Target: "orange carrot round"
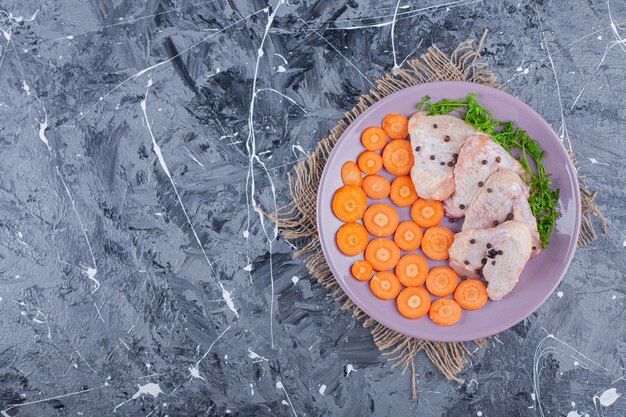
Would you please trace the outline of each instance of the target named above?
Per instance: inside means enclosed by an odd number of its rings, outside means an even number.
[[[423,227],[432,227],[438,224],[444,218],[444,208],[441,201],[419,199],[414,202],[411,208],[411,217],[417,224]]]
[[[414,159],[409,141],[405,140],[394,140],[387,144],[383,151],[383,164],[386,170],[391,173],[398,176],[405,176],[410,172],[414,162]]]
[[[454,240],[454,235],[452,231],[445,227],[441,226],[433,226],[425,231],[421,244],[422,250],[426,256],[433,260],[444,260],[449,258],[448,251]]]
[[[387,271],[383,272],[379,272],[374,275],[370,281],[370,288],[373,294],[377,297],[384,300],[390,300],[397,297],[401,288],[400,282],[396,276],[390,272]]]
[[[424,257],[418,254],[408,254],[401,257],[395,269],[396,276],[397,276],[402,284],[407,287],[418,287],[424,284],[425,281],[428,274],[428,263]]]
[[[373,174],[375,175],[368,175],[363,179],[362,188],[367,196],[373,199],[381,199],[386,198],[389,194],[391,187],[389,181],[385,178],[379,175]]]
[[[332,209],[335,215],[341,220],[345,222],[352,222],[362,218],[367,206],[367,197],[361,188],[353,186],[344,186],[336,191],[333,197],[332,204]]]
[[[356,163],[352,161],[348,161],[343,164],[341,171],[342,182],[346,185],[360,186],[362,182],[362,174]]]
[[[339,228],[336,235],[336,243],[341,252],[349,256],[354,256],[364,251],[368,243],[368,235],[366,229],[359,223],[346,223]]]
[[[459,284],[454,293],[454,298],[462,308],[469,310],[476,310],[481,308],[487,303],[488,295],[485,284],[481,281],[477,279],[467,279]]]
[[[408,287],[401,291],[397,298],[397,307],[400,313],[405,317],[411,319],[416,319],[425,315],[429,310],[431,303],[430,298],[426,290],[420,287]]]
[[[374,270],[381,271],[386,271],[394,268],[397,264],[400,258],[400,251],[397,245],[393,241],[382,238],[378,238],[369,242],[365,251],[365,259],[370,262]]]
[[[405,139],[408,135],[408,119],[403,115],[395,113],[386,115],[382,122],[382,126],[388,137],[392,139]]]
[[[456,301],[446,298],[439,298],[430,305],[429,316],[433,322],[439,325],[446,326],[452,325],[456,323],[461,319],[462,313],[461,307]]]
[[[358,166],[362,172],[368,175],[375,174],[383,167],[383,161],[381,156],[377,152],[368,150],[360,154],[357,160]]]
[[[362,281],[366,281],[370,279],[372,275],[373,271],[372,265],[368,261],[364,260],[358,260],[352,265],[351,270],[352,274],[357,280]]]
[[[435,296],[442,297],[452,294],[458,286],[458,276],[454,270],[447,266],[439,266],[430,270],[426,279],[426,286],[429,292]]]
[[[362,133],[361,138],[361,142],[367,150],[376,151],[383,149],[387,141],[387,135],[385,131],[381,128],[377,126],[373,126],[365,129]]]
[[[368,232],[375,236],[379,237],[388,236],[394,233],[399,223],[399,217],[395,209],[391,205],[384,203],[376,203],[366,209],[363,218],[363,222]]]
[[[418,249],[420,245],[423,235],[422,229],[414,222],[410,221],[405,221],[399,224],[394,235],[394,242],[403,250],[408,251],[412,251]]]
[[[392,181],[389,195],[392,202],[396,205],[400,207],[404,207],[409,206],[415,202],[418,198],[413,182],[409,176],[401,176],[396,178]]]

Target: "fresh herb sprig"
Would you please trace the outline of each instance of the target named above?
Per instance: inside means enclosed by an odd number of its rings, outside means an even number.
[[[495,141],[506,149],[510,153],[517,149],[520,154],[517,158],[522,166],[529,174],[526,180],[530,187],[529,205],[537,221],[538,230],[543,247],[547,247],[559,213],[557,207],[559,196],[559,189],[552,189],[550,175],[542,164],[545,154],[538,142],[530,137],[524,130],[515,127],[514,123],[510,121],[504,122],[494,119],[492,113],[481,106],[477,101],[478,94],[469,94],[465,97],[457,100],[445,99],[432,104],[430,96],[425,96],[417,107],[418,110],[425,110],[428,115],[441,115],[456,112],[461,118],[481,132],[490,134]],[[530,159],[535,164],[536,170],[532,169]]]

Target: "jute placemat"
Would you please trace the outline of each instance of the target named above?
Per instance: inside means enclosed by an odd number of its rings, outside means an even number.
[[[410,365],[412,372],[412,396],[416,398],[416,384],[414,358],[418,352],[424,352],[434,365],[446,378],[461,383],[465,381],[458,376],[475,348],[485,346],[486,340],[482,339],[469,343],[448,343],[430,342],[406,336],[382,325],[367,315],[354,304],[342,290],[333,276],[321,250],[316,223],[316,204],[319,182],[327,159],[334,145],[349,124],[370,106],[382,98],[404,88],[421,83],[445,80],[467,81],[484,84],[502,89],[488,65],[480,60],[480,51],[486,36],[486,32],[475,49],[473,40],[468,40],[460,44],[451,55],[447,56],[435,46],[430,47],[426,53],[419,58],[409,61],[406,67],[385,75],[376,82],[376,88],[361,96],[356,106],[346,113],[326,138],[322,139],[311,156],[295,167],[295,175],[289,177],[292,202],[273,215],[284,238],[296,241],[304,246],[294,252],[293,257],[306,257],[305,266],[318,282],[330,290],[331,296],[342,304],[342,308],[352,311],[354,317],[361,321],[364,327],[370,329],[374,341],[379,350],[392,362],[392,367],[401,367],[405,372]],[[591,218],[596,215],[602,222],[602,227],[606,230],[606,223],[595,203],[597,192],[590,192],[586,186],[581,185],[582,207],[582,226],[578,244],[584,245],[597,238]]]

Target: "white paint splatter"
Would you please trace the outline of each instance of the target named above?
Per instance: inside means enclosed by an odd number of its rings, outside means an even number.
[[[478,411],[476,415],[479,417],[481,417],[483,415],[482,411]]]
[[[197,361],[195,365],[188,368],[189,371],[192,378],[196,378],[203,379],[200,375],[199,370],[199,366],[203,359],[208,355],[212,348],[218,340],[220,340],[223,336],[232,326],[233,325],[229,325],[220,335],[218,335],[216,339],[212,342],[207,350],[201,358]]]
[[[30,96],[30,88],[28,84],[27,84],[25,80],[22,80],[23,84],[22,83],[22,88],[27,94],[27,96]]]
[[[135,400],[145,394],[150,395],[154,398],[157,398],[159,394],[164,394],[159,385],[154,383],[150,383],[138,386],[138,391],[129,399],[119,404],[113,409],[114,414],[118,408],[130,401]]]
[[[300,277],[296,276],[292,276],[291,280],[293,283],[293,285],[299,284],[298,283],[300,279]]]
[[[623,247],[626,247],[626,238],[623,242]]]
[[[599,40],[602,40],[603,39],[602,35],[600,35],[596,38]]]
[[[252,264],[249,264],[247,265],[242,269],[247,272],[251,272],[253,268]]]
[[[286,70],[284,66],[280,65],[278,66],[276,71],[279,73],[287,72],[286,71]]]
[[[322,384],[319,389],[319,393],[322,395],[325,395],[325,390],[326,392],[327,386],[324,384]]]
[[[563,297],[564,293],[561,291],[560,290],[557,294],[558,297],[561,298]]]
[[[617,298],[615,294],[613,295],[612,295],[611,299],[613,299],[613,300]]]
[[[49,142],[45,134],[45,131],[48,127],[48,123],[47,114],[45,114],[44,121],[40,122],[38,135],[40,139],[47,147],[50,152],[51,150],[51,146],[50,148]]]
[[[147,90],[145,96],[140,103],[146,125],[148,129],[153,145],[153,150],[156,155],[160,165],[168,178],[172,186],[184,215],[191,229],[197,243],[206,261],[222,292],[222,296],[230,310],[238,317],[238,312],[231,297],[231,293],[225,289],[219,277],[213,267],[212,263],[209,259],[184,205],[175,183],[171,175],[164,158],[161,149],[156,140],[147,116],[146,103],[148,92]],[[151,80],[150,78],[149,84],[150,86]]]
[[[571,403],[571,407],[574,408],[575,408],[576,404],[576,403],[572,401]]]
[[[599,396],[594,396],[593,399],[595,405],[597,400],[599,400],[600,405],[604,407],[610,406],[622,395],[617,392],[616,388],[613,387],[606,390]]]
[[[354,368],[352,364],[347,364],[345,370],[345,374],[347,378],[352,372],[356,372],[358,371]]]
[[[577,410],[569,411],[566,417],[581,417],[581,413],[580,415]]]
[[[592,165],[595,164],[607,165],[608,167],[608,164],[604,162],[601,162],[597,160],[594,158],[588,158],[592,164]]]
[[[282,403],[286,405],[288,404],[291,408],[294,416],[297,417],[297,414],[288,394],[282,382],[277,380],[276,384],[276,388],[278,389],[282,389],[287,399],[288,403],[283,400]]]
[[[249,237],[249,232],[248,230],[244,230],[243,233],[243,237],[246,239],[250,238]]]
[[[248,357],[252,359],[257,359],[260,361],[269,361],[268,359],[262,356],[251,350],[251,348],[248,348]]]
[[[574,366],[578,366],[579,364],[579,362],[578,361],[574,361],[573,365],[574,363]]]
[[[252,383],[249,384],[250,388],[250,392],[251,390],[250,395],[252,395],[253,397],[254,393],[254,387]]]

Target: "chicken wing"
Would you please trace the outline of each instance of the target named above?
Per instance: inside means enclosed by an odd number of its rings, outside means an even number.
[[[422,111],[414,114],[409,120],[409,130],[415,163],[411,171],[411,177],[418,195],[423,198],[442,201],[451,195],[455,190],[453,171],[460,150],[463,144],[469,136],[476,133],[475,129],[457,117],[445,115],[429,116]]]
[[[530,229],[525,223],[512,220],[503,223],[496,227],[485,229],[473,229],[465,230],[455,235],[454,241],[449,251],[450,259],[450,265],[460,276],[468,278],[475,278],[483,275],[488,282],[487,293],[492,300],[497,301],[512,291],[530,256],[533,244]]]
[[[536,219],[532,212],[528,202],[529,192],[529,187],[520,177],[517,173],[505,169],[494,173],[488,178],[483,187],[480,187],[478,192],[466,210],[463,230],[474,229],[482,229],[496,226],[508,220],[515,220],[526,224],[529,228],[533,238],[532,257],[538,255],[542,247],[538,232]]]
[[[454,179],[455,189],[453,194],[445,200],[444,205],[447,215],[451,217],[463,217],[466,211],[479,189],[483,187],[491,174],[502,169],[509,169],[521,176],[526,174],[520,163],[515,159],[501,146],[492,140],[490,136],[483,134],[478,134],[469,137],[459,152],[458,161],[454,169]]]

